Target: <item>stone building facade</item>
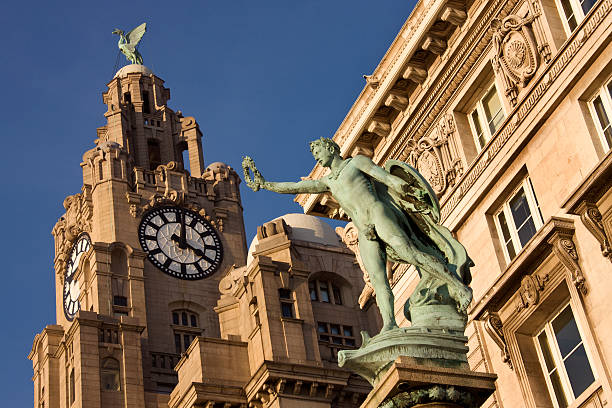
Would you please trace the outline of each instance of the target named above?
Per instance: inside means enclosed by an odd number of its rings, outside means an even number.
[[[360,346],[359,331],[376,332],[380,327],[378,313],[370,304],[360,311],[357,301],[364,285],[353,255],[330,226],[307,214],[289,215],[262,225],[248,252],[237,173],[220,161],[204,166],[201,132],[196,120],[168,107],[170,93],[163,81],[143,65],[128,65],[117,72],[103,95],[107,124],[97,129],[95,147],[83,154],[83,190],[63,201],[66,211],[52,230],[55,242],[56,321],[36,335],[29,357],[33,362],[34,404],[35,408],[190,407],[353,407],[363,400],[371,388],[365,381],[336,366],[337,350]]]
[[[430,182],[439,198],[443,222],[465,246],[475,263],[472,286],[475,296],[468,313],[469,363],[474,370],[498,374],[497,390],[485,407],[603,407],[612,397],[609,372],[612,361],[612,305],[608,300],[610,290],[612,221],[612,0],[508,0],[478,1],[420,0],[373,73],[365,77],[367,83],[333,137],[345,157],[362,153],[381,165],[388,159],[405,160],[419,170]],[[398,321],[408,325],[401,308],[418,279],[413,268],[394,264],[391,269]],[[344,215],[330,196],[322,194],[296,196],[306,213],[342,219]],[[326,170],[317,164],[309,176],[320,179]]]

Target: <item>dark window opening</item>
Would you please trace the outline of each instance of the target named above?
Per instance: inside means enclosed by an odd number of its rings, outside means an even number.
[[[148,91],[144,91],[142,92],[143,106],[143,113],[148,114],[152,113],[151,112],[151,109],[149,97],[149,93]]]
[[[155,170],[161,163],[161,153],[160,144],[158,140],[149,139],[147,142],[148,149],[149,163],[150,170]]]
[[[123,94],[124,102],[127,103],[131,103],[131,96],[130,92],[126,92]]]
[[[128,306],[127,297],[123,296],[114,296],[113,299],[113,304],[117,306],[122,306],[126,307]]]

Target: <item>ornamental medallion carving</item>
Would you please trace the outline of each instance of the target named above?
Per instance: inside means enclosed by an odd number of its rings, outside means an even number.
[[[519,298],[517,306],[518,311],[529,308],[530,306],[537,305],[539,301],[540,292],[544,289],[544,284],[548,279],[548,275],[541,276],[537,274],[523,276],[521,282],[521,286],[519,290]]]
[[[502,20],[494,19],[490,25],[493,32],[493,42],[495,49],[495,55],[491,61],[496,72],[503,80],[505,87],[505,93],[512,105],[516,105],[519,87],[523,88],[534,75],[539,65],[538,52],[531,25],[533,17],[522,18],[516,15],[510,15]]]
[[[449,187],[453,187],[455,183],[463,174],[463,166],[454,140],[455,126],[452,114],[448,114],[443,116],[438,124],[429,135],[421,138],[418,142],[410,141],[407,147],[408,152],[405,160],[419,171],[429,183],[438,197],[442,196]]]

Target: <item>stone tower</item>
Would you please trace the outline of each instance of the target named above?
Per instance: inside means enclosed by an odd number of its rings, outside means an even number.
[[[35,407],[122,407],[167,406],[169,394],[178,382],[174,366],[193,339],[200,336],[221,338],[218,315],[214,310],[219,296],[219,280],[230,265],[245,265],[247,253],[238,175],[229,166],[218,162],[205,167],[201,140],[202,134],[195,119],[174,111],[166,105],[171,96],[163,81],[144,66],[133,64],[119,70],[103,95],[107,124],[97,129],[96,146],[83,155],[83,186],[80,193],[67,197],[64,202],[65,212],[53,229],[55,244],[56,324],[47,326],[35,338],[29,358],[33,361]]]

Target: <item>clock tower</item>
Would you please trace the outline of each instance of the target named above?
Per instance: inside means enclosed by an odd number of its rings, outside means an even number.
[[[150,407],[167,406],[169,394],[177,383],[175,366],[194,338],[201,336],[221,338],[219,319],[214,309],[219,298],[219,283],[224,272],[232,265],[245,265],[247,253],[238,175],[224,163],[204,164],[201,132],[196,120],[168,107],[170,93],[160,78],[143,65],[131,64],[119,70],[103,94],[106,124],[98,129],[94,147],[82,155],[83,185],[81,191],[64,199],[65,212],[52,230],[55,241],[56,323],[45,328],[35,338],[29,358],[34,362],[35,407]]]

